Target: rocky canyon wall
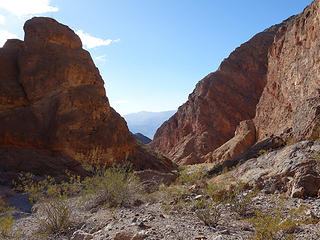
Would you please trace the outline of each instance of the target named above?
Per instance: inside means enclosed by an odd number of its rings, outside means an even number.
[[[319,133],[320,117],[320,49],[320,1],[316,0],[301,13],[290,21],[277,32],[274,42],[269,51],[267,83],[257,107],[257,113],[254,119],[257,135],[257,140],[261,140],[273,134],[280,134],[287,128],[293,128],[294,139],[297,141],[317,138]]]
[[[316,0],[301,13],[288,19],[281,24],[274,26],[257,35],[234,51],[228,58],[223,61],[218,71],[210,74],[199,82],[186,103],[179,107],[178,112],[159,128],[152,143],[153,148],[179,163],[190,164],[206,161],[223,161],[235,157],[256,142],[292,129],[294,141],[319,138],[320,112],[320,69],[319,53],[320,49],[320,20],[319,0]],[[241,128],[245,125],[250,126],[250,131],[238,131],[234,139],[235,130],[241,121],[253,119],[253,122],[245,122]]]
[[[35,17],[24,24],[25,37],[24,41],[16,40],[8,40],[0,52],[0,168],[3,173],[13,171],[30,171],[42,174],[52,174],[56,171],[67,169],[81,171],[78,160],[91,161],[98,161],[102,164],[111,164],[126,159],[131,159],[139,168],[144,168],[144,164],[150,167],[154,166],[161,170],[171,168],[171,162],[166,159],[162,162],[152,163],[147,161],[159,161],[154,157],[148,159],[148,153],[141,154],[142,149],[136,146],[136,142],[127,127],[125,120],[110,107],[104,88],[104,83],[88,52],[82,48],[81,40],[70,28],[50,18]]]
[[[151,145],[155,150],[160,152],[179,163],[186,164],[191,164],[199,162],[201,157],[217,148],[233,137],[236,127],[241,121],[253,118],[255,115],[255,109],[266,83],[266,79],[268,59],[268,50],[273,42],[274,36],[280,25],[276,25],[258,34],[232,52],[228,58],[223,61],[217,71],[208,75],[197,84],[194,91],[190,94],[187,102],[178,108],[178,112],[162,125],[157,131]]]

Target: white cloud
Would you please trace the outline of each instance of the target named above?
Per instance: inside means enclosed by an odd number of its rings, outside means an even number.
[[[4,16],[0,14],[0,24],[4,24],[5,22],[5,17]]]
[[[18,38],[17,35],[16,35],[5,30],[0,30],[0,47],[2,47],[7,40],[8,39]]]
[[[119,42],[120,40],[121,39],[114,40],[108,39],[104,40],[100,38],[94,37],[87,33],[85,33],[81,30],[79,30],[75,33],[81,38],[83,45],[84,45],[89,49],[101,46],[106,46],[113,42]]]
[[[59,10],[57,7],[50,6],[50,0],[0,0],[0,9],[4,9],[13,14],[19,16],[21,16],[33,14],[40,14],[48,12],[55,12]]]
[[[104,55],[94,57],[95,60],[98,61],[102,62],[106,62],[106,59],[107,55],[106,54]]]

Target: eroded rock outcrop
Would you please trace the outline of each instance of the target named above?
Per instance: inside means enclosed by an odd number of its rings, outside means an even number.
[[[215,162],[213,163],[223,162],[234,158],[238,156],[245,151],[255,143],[256,138],[255,131],[255,127],[252,120],[245,120],[247,121],[242,121],[235,131],[235,136],[224,144],[212,152],[203,157],[202,160],[204,162]]]
[[[267,83],[257,107],[257,113],[254,120],[257,132],[257,139],[261,140],[272,134],[280,134],[285,129],[293,126],[295,139],[299,141],[306,139],[314,139],[319,136],[320,116],[320,63],[319,59],[320,43],[320,0],[315,0],[312,4],[305,9],[301,14],[295,17],[285,25],[280,28],[270,49],[269,54]]]
[[[52,167],[57,166],[55,170],[59,170],[59,166],[70,166],[73,170],[80,164],[73,160],[93,158],[98,158],[100,162],[109,164],[126,159],[131,159],[138,164],[138,169],[143,168],[142,164],[147,163],[148,152],[141,161],[136,155],[137,151],[140,155],[142,149],[136,150],[136,142],[127,127],[125,120],[110,107],[104,88],[104,83],[88,52],[83,49],[80,38],[69,28],[50,18],[35,17],[24,24],[25,36],[24,41],[10,40],[0,50],[0,150],[1,157],[0,167],[4,172],[17,171],[32,168],[33,172],[50,174]],[[149,166],[158,166],[160,171],[171,167],[169,160],[163,168],[162,162],[150,163]],[[34,160],[34,156],[41,156],[43,161],[38,160]],[[159,160],[155,158],[151,159],[155,161]]]
[[[258,142],[275,135],[279,136],[289,128],[293,130],[291,141],[300,141],[308,139],[317,139],[320,135],[320,64],[319,60],[320,28],[320,1],[316,0],[301,13],[288,19],[281,24],[273,27],[257,35],[234,51],[227,59],[223,61],[218,71],[210,74],[199,82],[186,103],[179,108],[178,112],[159,128],[152,143],[153,148],[180,163],[185,164],[192,164],[204,161],[223,161],[230,160],[252,145],[255,141],[243,144],[247,133],[242,133],[230,140],[234,135],[234,130],[242,120],[253,119],[256,136]],[[243,146],[238,152],[239,146]]]
[[[273,41],[276,32],[279,26],[274,26],[256,35],[250,40],[239,47],[226,59],[221,64],[218,71],[210,74],[198,83],[193,93],[189,95],[188,101],[179,108],[176,114],[163,124],[157,131],[151,144],[153,148],[179,163],[197,163],[202,156],[216,149],[234,136],[237,125],[243,120],[252,119],[255,115],[255,109],[260,97],[266,82],[268,55],[268,51]]]
[[[317,197],[320,186],[319,164],[317,159],[320,152],[320,143],[311,141],[303,141],[298,143],[263,155],[257,158],[253,158],[247,161],[232,172],[232,175],[235,179],[247,182],[270,193],[279,192],[284,192],[293,197]]]

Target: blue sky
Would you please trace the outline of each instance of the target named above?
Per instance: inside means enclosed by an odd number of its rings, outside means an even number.
[[[80,35],[85,47],[91,54],[105,82],[106,92],[112,106],[121,114],[125,114],[144,110],[149,111],[162,111],[176,109],[187,100],[188,95],[193,91],[196,83],[209,73],[215,71],[223,59],[227,57],[234,49],[257,33],[274,24],[279,23],[294,14],[300,13],[312,0],[231,0],[225,1],[215,0],[52,0],[0,0],[0,46],[4,43],[5,39],[16,37],[23,39],[23,32],[22,28],[25,21],[33,16],[45,16],[52,17],[62,23],[67,25]]]

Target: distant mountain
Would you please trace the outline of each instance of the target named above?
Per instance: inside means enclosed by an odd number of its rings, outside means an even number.
[[[132,133],[141,133],[151,139],[153,139],[153,137],[156,131],[161,125],[164,122],[170,118],[176,111],[177,110],[171,110],[173,111],[155,112],[149,112],[145,111],[129,114],[123,116],[127,122],[129,129]]]
[[[141,141],[142,143],[147,144],[151,142],[152,140],[149,138],[140,133],[136,133],[132,135],[136,138],[134,139]]]

